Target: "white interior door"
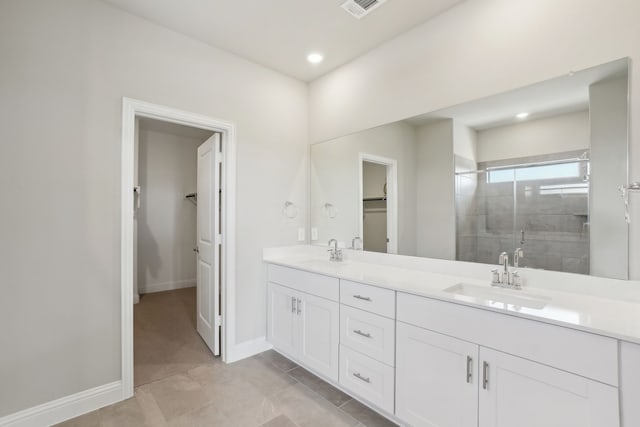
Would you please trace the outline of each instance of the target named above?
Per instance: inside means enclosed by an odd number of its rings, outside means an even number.
[[[220,327],[221,323],[220,310],[220,246],[221,242],[220,225],[220,164],[221,160],[220,145],[220,134],[215,134],[198,147],[197,174],[197,252],[198,256],[197,265],[197,330],[207,345],[215,355],[220,355]]]

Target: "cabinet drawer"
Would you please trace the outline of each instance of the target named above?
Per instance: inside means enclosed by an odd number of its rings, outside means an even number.
[[[344,280],[340,280],[340,302],[347,305],[391,318],[395,318],[395,291],[390,290],[354,282]]]
[[[268,281],[274,283],[289,287],[304,292],[334,301],[339,301],[339,279],[318,274],[276,265],[268,264],[267,273]]]
[[[389,413],[394,414],[394,369],[391,367],[341,345],[340,348],[340,383],[344,388]]]
[[[615,339],[540,322],[452,303],[402,293],[398,293],[398,320],[410,324],[481,345],[570,372],[618,387],[618,345]]]
[[[395,351],[395,321],[391,319],[367,312],[341,304],[340,309],[340,342],[354,350],[358,351],[386,364],[394,367]]]

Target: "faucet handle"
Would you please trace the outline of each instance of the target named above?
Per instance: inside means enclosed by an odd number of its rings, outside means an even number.
[[[491,270],[492,276],[492,285],[497,285],[501,283],[500,278],[500,274],[498,269],[493,269]]]
[[[521,277],[518,271],[514,271],[511,273],[511,277],[510,284],[514,289],[518,290],[522,289],[522,284]]]

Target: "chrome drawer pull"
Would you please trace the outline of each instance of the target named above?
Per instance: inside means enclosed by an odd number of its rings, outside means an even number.
[[[353,297],[357,299],[358,299],[366,301],[370,301],[368,302],[372,301],[370,297],[364,297],[360,295],[354,295]]]
[[[367,383],[369,383],[371,382],[369,377],[364,377],[359,373],[355,372],[357,373],[353,373],[353,376]]]
[[[371,338],[371,334],[369,333],[362,332],[361,330],[353,330],[354,333],[367,338]]]
[[[472,357],[468,356],[467,357],[467,366],[466,379],[467,383],[472,383],[472,364],[473,360]]]
[[[485,361],[483,363],[483,389],[488,389],[489,383],[489,363]]]
[[[296,299],[295,297],[291,297],[292,306],[291,309],[292,313],[296,313]]]

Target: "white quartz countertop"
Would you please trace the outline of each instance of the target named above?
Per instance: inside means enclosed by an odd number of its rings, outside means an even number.
[[[488,280],[480,280],[476,278],[446,274],[440,274],[414,269],[354,260],[348,260],[341,262],[331,262],[324,258],[307,255],[279,255],[264,256],[264,262],[376,286],[397,291],[459,304],[558,325],[640,344],[640,302],[628,299],[622,295],[618,296],[613,288],[609,295],[570,292],[527,286],[522,290],[499,290],[503,295],[544,300],[545,304],[542,308],[536,308],[461,295],[445,291],[446,289],[461,283],[483,287],[489,292],[494,292]]]

